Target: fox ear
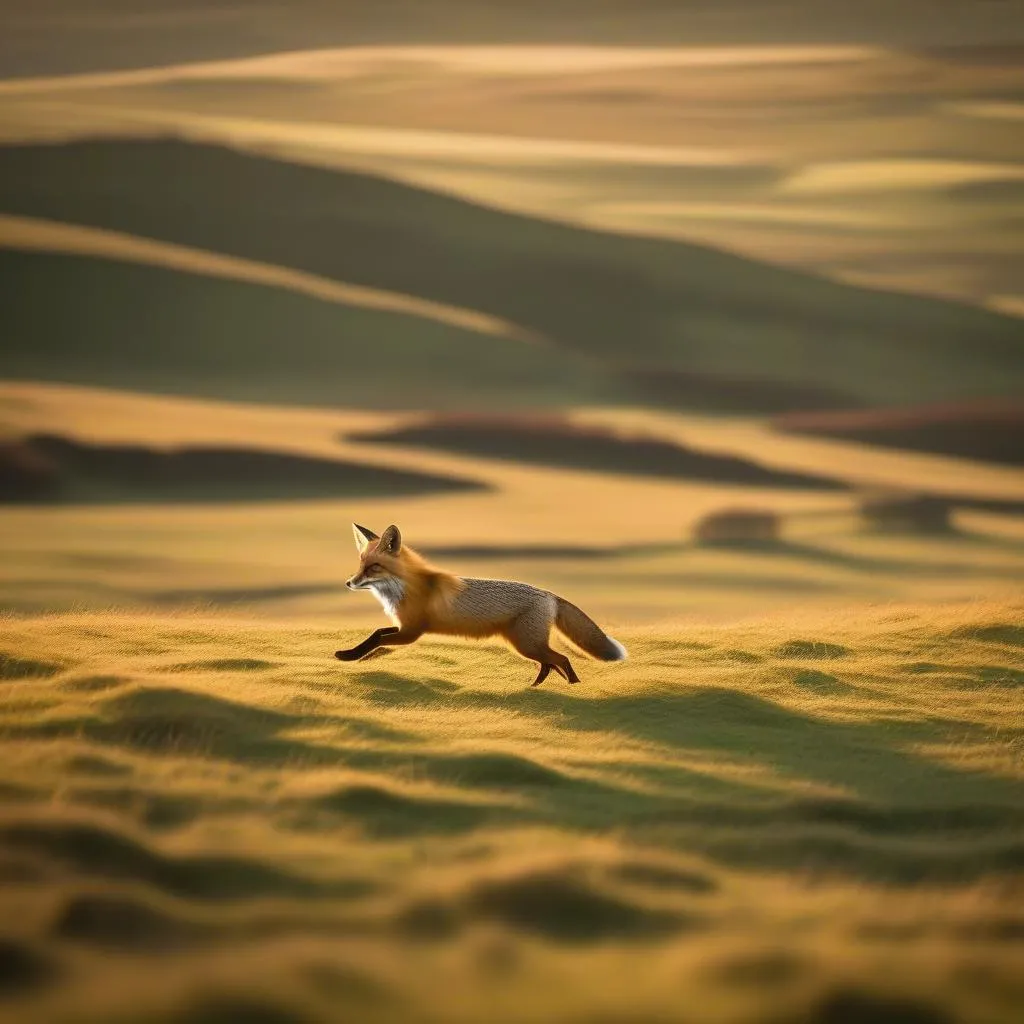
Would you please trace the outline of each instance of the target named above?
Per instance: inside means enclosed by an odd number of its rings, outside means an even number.
[[[392,555],[396,555],[400,552],[402,544],[402,540],[400,532],[397,526],[391,524],[384,532],[381,538],[378,548],[381,552]]]
[[[371,542],[379,539],[378,535],[368,529],[357,524],[352,524],[357,549],[361,555],[365,551]]]

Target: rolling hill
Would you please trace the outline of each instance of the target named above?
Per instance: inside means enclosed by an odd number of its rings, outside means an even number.
[[[135,262],[62,253],[0,249],[0,306],[4,311],[4,342],[0,349],[0,376],[100,385],[148,391],[257,401],[392,408],[541,404],[572,399],[585,402],[602,396],[599,373],[573,353],[539,348],[405,313],[372,310],[302,295],[287,289]]]
[[[702,1020],[714,1024],[1007,1024],[1018,1019],[1024,991],[1019,966],[1024,781],[1020,764],[1021,608],[1018,603],[939,607],[890,606],[836,617],[776,616],[727,627],[684,625],[622,632],[635,657],[622,665],[587,664],[582,685],[527,688],[524,666],[496,645],[426,642],[365,664],[339,666],[329,653],[357,632],[215,615],[61,615],[0,621],[0,897],[0,996],[13,1021],[114,1021],[419,1024]]]
[[[95,141],[0,148],[0,212],[89,225],[307,272],[328,278],[479,311],[539,334],[563,351],[597,360],[634,403],[647,397],[635,374],[654,371],[702,375],[707,388],[686,386],[688,405],[718,408],[716,381],[723,381],[735,407],[735,379],[764,382],[766,398],[748,397],[749,411],[809,406],[798,390],[830,395],[831,405],[897,404],[1013,394],[1024,380],[1021,321],[945,301],[871,291],[769,266],[697,245],[596,232],[497,211],[368,175],[307,167],[208,145],[158,139],[154,141]],[[391,362],[389,383],[405,377],[407,365]],[[24,326],[15,320],[12,347],[24,347]],[[779,400],[782,384],[797,396]],[[421,346],[417,337],[408,339],[410,354]],[[269,358],[250,343],[254,358]]]

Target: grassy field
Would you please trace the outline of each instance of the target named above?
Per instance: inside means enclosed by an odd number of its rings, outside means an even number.
[[[442,0],[322,1],[51,0],[4,16],[0,61],[0,1024],[974,1024],[1017,1024],[1024,1006],[1024,484],[1017,437],[1024,368],[1020,50],[1024,23],[1008,1],[714,1],[516,5]],[[620,665],[575,660],[583,682],[529,686],[537,670],[496,643],[432,639],[352,665],[332,657],[386,621],[377,602],[344,586],[357,564],[350,524],[400,525],[406,543],[457,575],[524,580],[576,602],[632,652]]]
[[[560,591],[605,620],[646,625],[685,616],[704,622],[763,614],[766,609],[841,608],[866,602],[936,602],[1013,595],[1024,578],[1024,527],[1019,516],[958,510],[953,531],[941,536],[869,533],[856,512],[861,492],[896,488],[956,495],[964,505],[1024,503],[1024,479],[1017,469],[920,454],[885,453],[844,441],[779,435],[757,420],[594,408],[572,411],[566,422],[674,443],[694,451],[742,459],[774,471],[842,481],[844,490],[780,486],[765,472],[761,486],[681,477],[666,479],[587,467],[527,465],[497,457],[358,440],[420,419],[416,415],[353,410],[303,409],[154,396],[76,387],[7,383],[0,386],[0,432],[13,437],[50,433],[99,454],[130,443],[151,454],[214,449],[273,453],[280,469],[243,480],[262,501],[227,501],[229,479],[193,486],[189,503],[166,504],[151,483],[126,476],[91,480],[93,505],[9,505],[0,509],[0,608],[19,614],[68,610],[231,608],[263,616],[377,625],[381,614],[375,601],[343,591],[355,564],[349,522],[378,527],[398,521],[412,545],[426,549],[446,567],[469,576],[520,578]],[[457,491],[351,493],[347,470],[338,473],[339,496],[308,500],[288,460],[322,466],[329,460],[390,472],[482,485]],[[708,513],[735,506],[771,510],[783,520],[780,542],[760,549],[712,549],[693,543],[693,528]]]
[[[678,623],[620,632],[633,657],[621,666],[580,662],[583,683],[527,689],[531,667],[493,646],[432,642],[348,667],[330,656],[359,633],[210,615],[64,615],[8,620],[0,626],[1,874],[5,906],[0,981],[11,1020],[694,1021],[923,1022],[1016,1020],[1024,995],[1019,969],[1024,841],[1023,605],[983,603],[943,607],[892,606],[825,617],[791,615],[720,627]]]
[[[418,414],[248,405],[40,384],[2,384],[0,426],[12,438],[47,432],[97,457],[130,442],[148,454],[249,449],[281,460],[328,460],[483,484],[474,490],[309,499],[282,477],[269,501],[221,501],[218,489],[171,506],[125,476],[101,503],[0,507],[0,988],[0,1012],[13,1021],[411,1021],[786,1022],[1012,1022],[1024,996],[1019,979],[1024,831],[1023,540],[1019,516],[957,511],[952,531],[935,536],[869,532],[855,513],[860,490],[892,486],[958,491],[964,501],[1023,499],[1018,469],[777,434],[763,421],[593,408],[572,411],[567,423],[672,442],[786,471],[835,476],[849,486],[835,491],[647,477],[570,465],[551,467],[359,439],[418,421]],[[331,657],[383,621],[377,603],[342,586],[355,564],[349,521],[381,527],[391,519],[444,566],[466,574],[526,579],[576,600],[629,646],[632,659],[617,666],[578,661],[583,683],[528,689],[534,669],[495,644],[432,640],[352,666]],[[773,510],[785,525],[778,541],[744,549],[700,545],[691,534],[704,513],[735,506]]]

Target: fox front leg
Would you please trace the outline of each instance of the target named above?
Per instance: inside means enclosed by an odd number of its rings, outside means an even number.
[[[422,636],[424,631],[422,628],[382,627],[375,631],[372,635],[351,650],[335,652],[339,660],[350,661],[360,659],[379,647],[386,646],[395,646],[412,644]]]
[[[335,656],[339,661],[355,661],[364,657],[380,646],[384,638],[391,636],[400,632],[399,627],[379,627],[371,635],[354,647],[349,649],[336,651]]]

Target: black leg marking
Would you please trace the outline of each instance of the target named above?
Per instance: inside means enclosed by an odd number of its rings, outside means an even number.
[[[553,652],[553,656],[557,658],[551,666],[571,684],[578,683],[580,680],[568,658],[557,652]]]
[[[336,651],[335,656],[339,661],[355,661],[365,656],[377,648],[384,638],[395,634],[400,631],[398,627],[381,627],[376,630],[361,643],[350,649]]]
[[[533,687],[539,686],[547,677],[552,667],[550,664],[542,663],[540,669],[536,678],[531,685]]]

